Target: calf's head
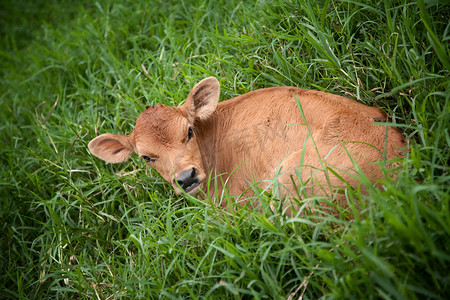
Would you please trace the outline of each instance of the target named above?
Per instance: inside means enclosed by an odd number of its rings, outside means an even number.
[[[217,107],[220,91],[219,83],[215,77],[209,77],[195,85],[184,104],[178,107],[171,107],[163,105],[149,106],[137,119],[133,132],[128,135],[119,135],[108,133],[103,134],[90,141],[89,148],[92,154],[109,163],[120,163],[127,160],[132,152],[136,153],[161,175],[164,179],[171,183],[177,193],[181,193],[181,189],[190,194],[196,194],[207,176],[204,169],[198,143],[196,130],[194,126],[195,121],[202,121],[208,119]]]

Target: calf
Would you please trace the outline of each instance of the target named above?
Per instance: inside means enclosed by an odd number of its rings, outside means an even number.
[[[357,169],[374,181],[383,175],[376,162],[384,157],[389,158],[402,155],[401,149],[405,144],[401,133],[397,128],[373,124],[386,121],[386,114],[377,108],[367,106],[347,98],[327,93],[290,87],[277,87],[257,90],[218,104],[220,89],[217,78],[209,77],[195,85],[183,105],[176,107],[157,105],[148,107],[138,117],[133,131],[130,135],[103,134],[90,141],[89,148],[94,155],[110,163],[126,162],[132,152],[136,153],[172,185],[177,193],[185,192],[192,195],[207,190],[208,177],[212,176],[221,191],[226,188],[230,195],[240,195],[246,192],[251,183],[260,182],[265,186],[264,182],[278,176],[278,181],[286,186],[285,195],[298,195],[298,188],[307,195],[330,195],[349,186],[355,187],[359,184],[356,174]]]

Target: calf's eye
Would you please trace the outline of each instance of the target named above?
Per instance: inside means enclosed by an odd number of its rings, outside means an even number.
[[[193,137],[194,133],[193,128],[191,127],[189,127],[188,132],[188,140],[189,140]]]
[[[142,160],[143,159],[147,162],[155,162],[155,159],[151,158],[147,156],[142,156]]]

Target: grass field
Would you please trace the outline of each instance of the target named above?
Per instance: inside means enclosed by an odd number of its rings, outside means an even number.
[[[299,299],[335,298],[340,299],[448,299],[450,292],[450,238],[449,155],[450,137],[449,75],[450,7],[445,1],[368,0],[288,1],[179,0],[175,1],[62,1],[54,0],[16,1],[0,1],[0,142],[0,226],[0,298],[41,299],[59,298],[136,299],[234,298]],[[160,103],[175,105],[182,103],[195,83],[208,76],[218,77],[222,88],[221,101],[261,87],[287,85],[327,91],[383,108],[403,131],[411,149],[395,181],[387,174],[381,189],[373,189],[367,182],[368,195],[348,190],[349,204],[360,202],[361,208],[340,209],[340,217],[312,214],[291,218],[271,212],[267,207],[270,196],[261,195],[262,209],[257,212],[244,208],[231,213],[215,207],[210,202],[176,196],[169,185],[135,156],[128,163],[109,165],[92,156],[86,147],[90,139],[104,132],[129,133],[138,114],[148,105]]]

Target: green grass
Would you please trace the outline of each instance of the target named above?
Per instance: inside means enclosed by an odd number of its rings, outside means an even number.
[[[446,299],[450,293],[450,262],[449,155],[450,137],[449,74],[450,8],[445,1],[219,1],[67,1],[48,0],[44,1],[2,1],[0,5],[0,129],[0,196],[0,277],[0,298],[42,299],[57,298],[133,299],[138,298],[227,298],[306,299],[328,298]],[[259,88],[284,85],[323,90],[350,97],[367,104],[381,106],[404,132],[411,150],[404,160],[396,181],[387,174],[382,190],[368,187],[369,195],[348,191],[349,209],[339,209],[340,217],[312,214],[291,218],[271,212],[267,195],[258,195],[263,205],[258,212],[243,208],[232,213],[216,207],[209,201],[177,197],[166,183],[135,156],[127,164],[109,165],[92,156],[86,147],[90,139],[104,132],[129,133],[139,112],[147,105],[159,103],[179,105],[195,83],[207,76],[217,76],[222,86],[222,100]],[[321,199],[307,199],[312,205]]]

